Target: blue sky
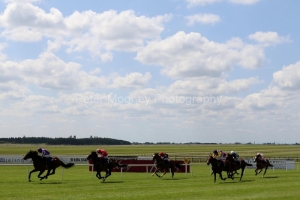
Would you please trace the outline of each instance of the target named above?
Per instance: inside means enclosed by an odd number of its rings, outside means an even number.
[[[0,137],[64,137],[75,136],[79,138],[94,136],[121,139],[133,142],[215,142],[219,143],[248,142],[263,143],[267,142],[286,143],[300,142],[299,129],[299,117],[300,62],[298,49],[300,45],[298,1],[290,0],[213,0],[97,1],[45,0],[1,0],[0,8]]]

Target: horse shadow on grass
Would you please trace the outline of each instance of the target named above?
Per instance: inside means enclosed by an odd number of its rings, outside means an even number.
[[[266,177],[262,177],[265,178],[280,178],[277,176],[268,176]]]
[[[102,184],[106,184],[119,183],[124,183],[124,181],[106,181],[108,182],[105,181],[103,182],[99,182]]]
[[[240,183],[253,182],[256,180],[243,180],[241,181],[236,181],[226,182],[228,181],[222,182],[218,182],[221,184],[234,184],[232,183],[236,184],[238,183],[239,184]]]
[[[38,184],[54,184],[52,185],[59,184],[66,184],[62,182],[41,182]]]

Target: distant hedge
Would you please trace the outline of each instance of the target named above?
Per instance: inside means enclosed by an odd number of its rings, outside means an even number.
[[[27,137],[23,136],[25,137],[16,137],[4,138],[0,138],[0,143],[4,143],[23,144],[40,144],[42,143],[50,145],[100,145],[131,145],[131,143],[127,141],[109,138],[94,137],[86,138],[78,138],[78,139],[74,136],[75,137],[63,138],[58,138],[38,137]]]

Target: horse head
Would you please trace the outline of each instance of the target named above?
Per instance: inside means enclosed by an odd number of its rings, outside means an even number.
[[[211,164],[212,158],[213,160],[212,154],[208,154],[210,155],[207,157],[207,165]]]
[[[154,153],[153,156],[153,161],[157,161],[161,159],[158,153]]]
[[[26,160],[30,158],[32,159],[33,157],[38,156],[38,152],[36,151],[30,150],[23,158],[23,160]]]
[[[98,159],[98,156],[96,152],[94,151],[90,151],[92,152],[88,155],[87,160],[94,160],[94,161]]]

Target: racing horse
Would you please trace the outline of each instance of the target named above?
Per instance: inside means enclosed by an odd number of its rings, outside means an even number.
[[[256,162],[256,166],[255,173],[256,173],[255,175],[259,174],[263,169],[265,169],[264,172],[263,176],[262,177],[264,177],[264,175],[265,175],[268,168],[269,167],[273,167],[272,163],[271,165],[268,159],[263,160],[261,157],[261,155],[256,155],[254,158],[254,162]]]
[[[55,174],[55,171],[57,167],[61,166],[67,169],[75,165],[73,164],[75,163],[68,163],[66,164],[59,159],[60,158],[54,157],[52,158],[52,162],[51,162],[47,165],[41,156],[39,156],[37,151],[34,151],[30,150],[23,158],[23,160],[32,159],[33,164],[34,168],[33,170],[29,172],[28,179],[29,183],[31,180],[31,173],[39,171],[38,178],[40,178],[40,180],[47,179],[48,177],[49,176]],[[46,175],[45,176],[41,176],[45,170],[48,170]]]
[[[173,180],[174,174],[175,169],[177,169],[177,171],[182,167],[179,163],[175,163],[177,162],[171,160],[167,163],[160,157],[158,153],[154,153],[153,157],[153,161],[155,161],[156,167],[156,168],[153,174],[152,173],[152,177],[154,174],[160,178],[164,176],[169,168],[171,170],[172,178]],[[157,172],[158,171],[163,171],[163,173],[162,175],[158,175]]]
[[[250,164],[243,160],[244,159],[235,160],[231,154],[228,154],[226,158],[230,163],[230,170],[233,174],[234,175],[233,171],[234,172],[235,170],[235,174],[237,170],[241,169],[241,173],[240,180],[241,182],[246,166],[252,166],[252,164]]]
[[[233,179],[233,175],[230,172],[227,166],[231,165],[225,159],[224,163],[220,163],[223,161],[219,160],[218,160],[211,155],[209,155],[207,159],[207,165],[211,164],[212,168],[212,172],[214,175],[214,182],[216,182],[216,174],[219,174],[220,179],[224,180],[225,182],[226,178],[223,178],[222,173],[222,171],[226,171],[227,173],[228,178],[229,178]]]
[[[96,176],[98,179],[102,179],[102,181],[105,181],[107,177],[109,177],[111,174],[112,169],[113,169],[117,167],[123,168],[129,166],[126,164],[119,164],[115,159],[111,159],[111,158],[107,161],[109,161],[107,164],[103,163],[103,159],[102,161],[98,156],[98,154],[94,151],[93,150],[90,154],[89,156],[88,154],[87,160],[92,160],[93,166],[96,171]],[[106,173],[106,174],[103,178],[101,175],[101,171],[105,171]]]

